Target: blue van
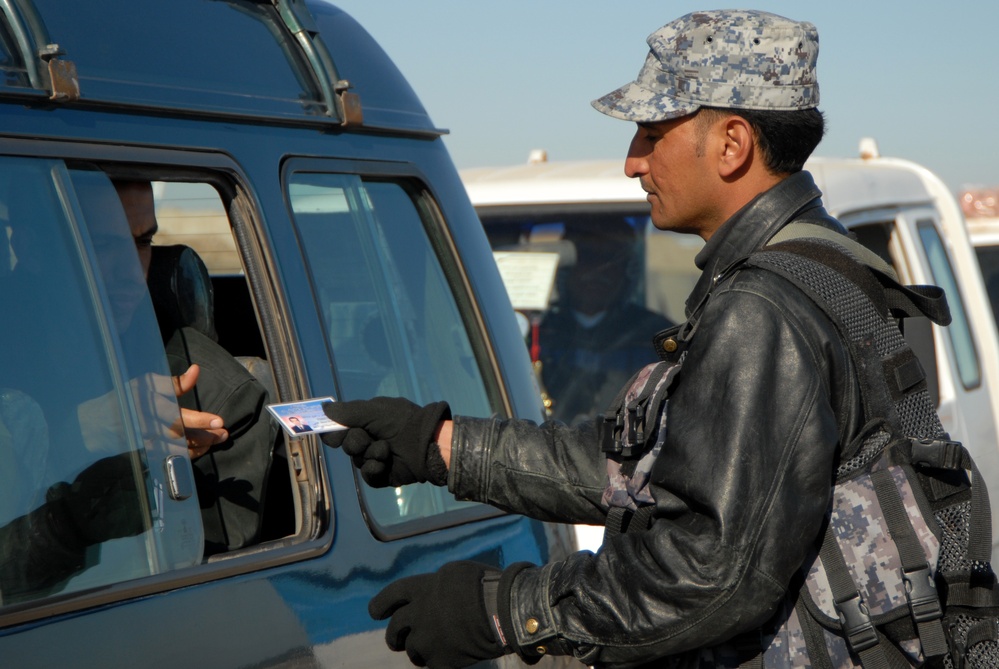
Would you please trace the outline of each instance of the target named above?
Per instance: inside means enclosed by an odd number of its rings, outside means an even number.
[[[437,129],[402,75],[368,34],[345,13],[321,0],[104,0],[98,4],[44,0],[0,1],[0,455],[0,667],[408,667],[406,655],[390,652],[365,606],[390,581],[462,558],[494,563],[559,559],[572,547],[566,530],[452,498],[442,489],[420,485],[377,491],[360,482],[345,454],[324,447],[315,433],[283,431],[265,407],[325,396],[343,400],[398,394],[422,403],[445,399],[461,415],[544,417],[539,388],[489,245]],[[203,454],[179,419],[199,410],[222,415],[238,402],[246,410],[227,422],[227,442]],[[193,390],[177,389],[172,378],[196,362],[201,373]],[[125,193],[134,185],[152,199],[139,216]]]

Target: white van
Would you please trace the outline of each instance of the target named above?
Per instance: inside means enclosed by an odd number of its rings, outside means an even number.
[[[922,361],[946,431],[970,449],[984,477],[999,490],[999,335],[959,203],[939,178],[922,166],[903,160],[880,157],[873,141],[864,140],[860,158],[812,158],[806,166],[822,190],[825,207],[869,247],[892,263],[904,284],[936,284],[945,289],[954,322],[947,328],[932,326],[924,319],[907,320],[906,335]],[[527,337],[555,418],[578,421],[577,415],[559,415],[561,393],[600,386],[577,381],[587,373],[574,371],[567,391],[558,385],[557,372],[545,358],[546,348],[560,348],[570,336],[545,330],[545,318],[565,310],[567,277],[579,264],[572,237],[588,226],[622,230],[633,253],[617,259],[619,273],[630,274],[636,289],[627,299],[676,323],[684,318],[684,300],[699,274],[692,260],[702,245],[701,238],[656,230],[649,222],[646,195],[636,180],[624,176],[622,160],[560,163],[545,161],[543,152],[535,152],[528,163],[512,167],[467,169],[460,174],[495,251],[545,251],[558,253],[560,263],[547,307],[525,313],[531,326]],[[615,363],[609,346],[576,357]],[[993,504],[993,552],[999,555],[999,504]],[[590,407],[593,414],[607,407],[603,397]]]
[[[983,278],[991,303],[993,314],[999,324],[999,187],[965,190],[960,195],[960,200],[967,222],[969,237],[976,253]]]

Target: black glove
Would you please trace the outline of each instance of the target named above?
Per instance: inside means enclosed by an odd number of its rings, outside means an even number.
[[[437,402],[421,407],[404,398],[377,397],[369,400],[323,403],[323,410],[330,419],[351,429],[321,434],[322,441],[330,447],[341,447],[350,456],[366,482],[373,487],[394,487],[417,482],[430,482],[439,486],[447,485],[447,468],[437,446],[432,444],[434,432],[441,421],[452,418],[447,402]]]
[[[498,612],[487,610],[484,588],[485,582],[497,583],[502,572],[491,566],[475,562],[463,561],[446,564],[437,573],[403,578],[388,585],[369,602],[368,610],[373,619],[382,620],[391,616],[386,632],[386,644],[394,651],[405,650],[414,665],[448,669],[465,667],[479,661],[499,657],[512,651],[500,641],[501,635],[497,630]]]

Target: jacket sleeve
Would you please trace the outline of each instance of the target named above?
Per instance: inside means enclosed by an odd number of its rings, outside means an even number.
[[[458,499],[484,501],[502,509],[546,521],[592,524],[603,524],[607,515],[600,498],[607,483],[606,463],[596,438],[595,424],[572,428],[558,421],[548,421],[539,426],[530,420],[481,419],[458,416],[454,420],[451,461],[448,486]]]
[[[669,403],[666,442],[652,472],[652,490],[656,503],[654,523],[647,532],[614,536],[596,555],[577,553],[566,560],[519,572],[511,588],[512,633],[527,656],[541,646],[554,653],[572,653],[588,664],[626,665],[713,645],[760,626],[774,613],[820,530],[831,489],[833,464],[844,420],[836,405],[854,406],[850,382],[844,380],[849,361],[832,324],[802,294],[774,275],[742,272],[709,301]],[[509,439],[498,439],[492,446],[506,449]],[[770,298],[777,289],[786,291],[778,300]]]

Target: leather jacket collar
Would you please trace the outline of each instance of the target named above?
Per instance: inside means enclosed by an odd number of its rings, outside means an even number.
[[[821,208],[821,192],[815,184],[811,174],[806,171],[800,171],[789,176],[768,190],[755,197],[720,227],[694,259],[696,265],[703,273],[686,301],[686,313],[688,317],[710,290],[716,277],[732,264],[759,249],[792,218],[808,209],[816,208],[820,210],[822,218],[827,218]]]

